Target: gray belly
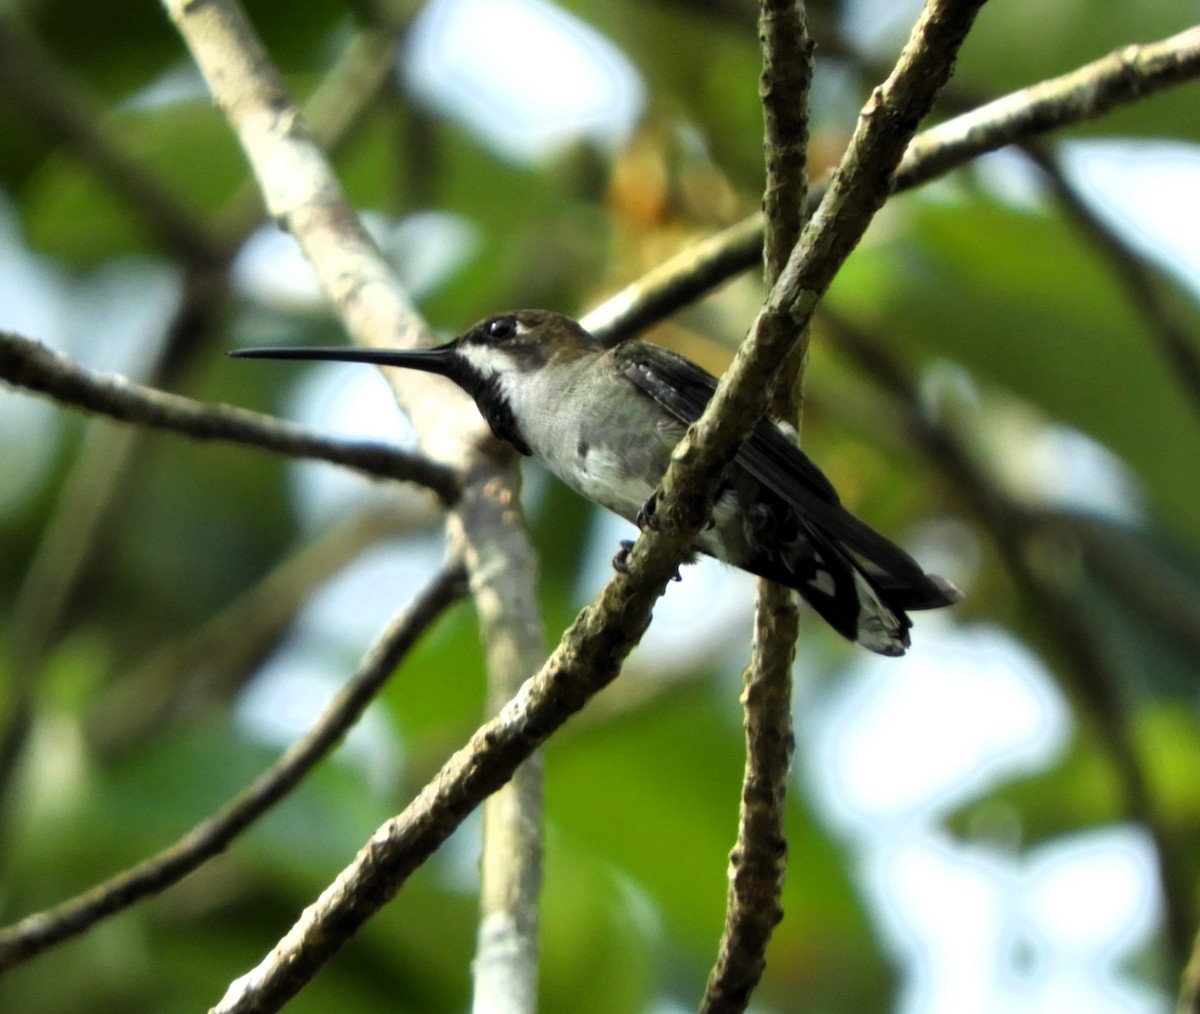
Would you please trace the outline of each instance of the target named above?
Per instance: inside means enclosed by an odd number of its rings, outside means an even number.
[[[581,452],[576,456],[575,467],[569,475],[559,474],[564,481],[583,496],[598,503],[630,521],[635,521],[637,515],[656,488],[669,461],[669,452],[660,449],[660,453],[652,456],[649,449],[643,447],[639,453],[650,460],[640,462],[645,470],[630,469],[630,458],[637,456],[638,450],[619,455],[610,448],[581,444]],[[697,538],[696,548],[710,555],[736,565],[746,550],[744,519],[736,493],[727,488],[714,506],[713,521]],[[653,481],[647,480],[646,475],[653,475]]]
[[[557,473],[566,483],[587,498],[602,505],[632,522],[641,508],[653,492],[665,468],[666,456],[660,466],[656,461],[648,472],[635,469],[626,454],[620,453],[607,446],[595,444],[583,439],[577,442],[577,452],[570,468]]]

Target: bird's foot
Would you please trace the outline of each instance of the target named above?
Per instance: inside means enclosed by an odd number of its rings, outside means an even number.
[[[657,531],[659,527],[656,515],[657,507],[657,493],[655,492],[650,495],[639,509],[635,517],[635,523],[640,530],[646,530]]]
[[[618,552],[614,556],[612,560],[612,566],[615,571],[624,574],[628,574],[629,570],[628,565],[628,557],[634,545],[634,540],[620,540]],[[673,576],[672,580],[676,582],[682,582],[682,575],[678,567]]]
[[[612,566],[615,571],[624,574],[628,574],[628,557],[634,545],[634,540],[620,540],[618,552],[614,556],[612,560]]]

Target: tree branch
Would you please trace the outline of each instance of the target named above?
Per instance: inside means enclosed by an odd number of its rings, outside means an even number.
[[[708,1014],[744,1011],[765,967],[767,946],[775,926],[784,917],[781,901],[787,862],[785,815],[788,776],[794,744],[791,716],[792,665],[799,626],[798,602],[791,589],[759,578],[757,586],[755,635],[752,659],[743,676],[745,686],[742,696],[747,757],[742,791],[737,842],[731,853],[726,917],[716,963],[708,979],[699,1010]],[[759,22],[764,64],[759,91],[764,110],[766,163],[764,273],[768,289],[777,282],[804,226],[808,179],[807,160],[809,100],[812,70],[812,43],[807,31],[805,4],[799,0],[762,0]],[[783,366],[772,397],[772,414],[780,419],[797,422],[805,354],[797,346]]]
[[[103,919],[174,884],[227,847],[231,841],[297,785],[304,775],[334,748],[372,700],[419,637],[451,605],[466,593],[465,574],[460,564],[448,565],[412,604],[391,622],[368,650],[358,670],[305,735],[246,790],[167,849],[73,899],[0,930],[0,971],[5,971],[61,941],[79,935]]]
[[[413,482],[430,488],[444,503],[452,503],[459,493],[457,475],[450,469],[419,454],[403,451],[386,445],[336,440],[270,416],[230,406],[204,404],[182,396],[137,385],[118,375],[96,373],[39,343],[7,332],[0,332],[0,378],[15,386],[43,394],[64,405],[135,424],[177,432],[197,440],[221,440],[297,457],[313,458],[351,467],[375,477]]]
[[[539,919],[538,904],[542,881],[543,771],[540,755],[534,754],[514,771],[511,779],[485,800],[479,924],[473,968],[473,1010],[478,1014],[533,1014],[537,1009],[539,955],[538,940]],[[545,635],[536,601],[536,566],[516,491],[496,482],[471,482],[450,521],[451,544],[462,548],[471,577],[471,590],[480,623],[489,672],[488,715],[495,715],[519,692],[524,681],[546,661]],[[492,517],[502,524],[485,543],[470,536]],[[510,571],[530,576],[528,581],[512,581]]]

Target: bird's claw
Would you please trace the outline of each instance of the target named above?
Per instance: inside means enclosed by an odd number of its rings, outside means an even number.
[[[639,509],[635,517],[635,523],[640,530],[646,530],[657,531],[659,526],[656,516],[657,504],[657,492],[650,495]]]
[[[614,556],[612,560],[612,566],[615,571],[624,574],[628,574],[628,556],[632,549],[634,544],[633,540],[620,540],[618,552]]]
[[[612,560],[612,566],[615,571],[624,574],[628,574],[629,570],[628,565],[628,557],[634,545],[634,540],[621,540],[619,544],[619,548]],[[672,578],[673,582],[682,582],[682,575],[680,569],[677,568]]]

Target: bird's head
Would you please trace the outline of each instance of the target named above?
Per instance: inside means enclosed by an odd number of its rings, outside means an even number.
[[[564,365],[581,357],[604,350],[602,345],[574,320],[549,310],[529,309],[506,312],[484,319],[450,342],[431,348],[383,349],[364,347],[282,347],[237,349],[228,354],[235,358],[247,358],[353,362],[419,370],[448,378],[472,396],[498,436],[514,444],[523,454],[531,453],[519,433],[513,415],[513,389],[523,379],[555,365]]]

